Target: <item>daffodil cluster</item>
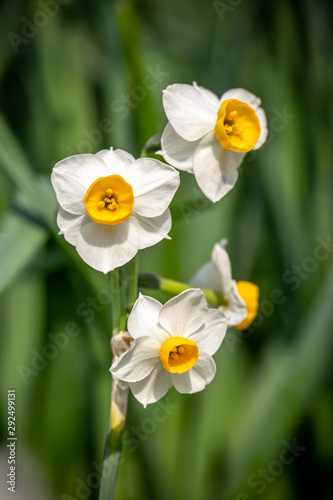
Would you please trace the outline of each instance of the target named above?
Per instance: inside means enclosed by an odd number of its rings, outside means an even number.
[[[180,184],[178,169],[194,174],[197,182],[205,196],[213,202],[218,201],[232,189],[238,179],[238,170],[246,153],[263,145],[267,136],[267,123],[260,99],[244,89],[231,89],[218,98],[214,93],[193,83],[193,85],[177,84],[168,86],[163,93],[163,104],[168,121],[161,138],[161,150],[157,152],[163,156],[166,163],[150,158],[136,159],[126,151],[111,148],[94,154],[75,155],[58,162],[53,169],[51,180],[60,206],[57,221],[60,231],[87,264],[96,270],[107,273],[126,264],[134,258],[139,250],[156,244],[168,236],[172,224],[169,206]],[[213,247],[211,262],[205,264],[192,279],[190,287],[163,305],[150,297],[139,295],[127,320],[127,329],[134,340],[128,350],[115,360],[110,370],[115,378],[128,383],[135,397],[145,406],[158,400],[173,386],[181,393],[192,393],[202,390],[213,379],[216,369],[212,356],[220,346],[228,327],[245,329],[255,317],[258,305],[258,287],[250,282],[232,280],[230,261],[223,241]],[[209,290],[221,299],[213,308],[208,306],[204,293],[200,289]]]

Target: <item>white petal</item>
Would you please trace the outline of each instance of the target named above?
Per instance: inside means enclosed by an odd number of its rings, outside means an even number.
[[[232,276],[231,265],[230,260],[228,254],[224,248],[218,243],[214,245],[212,252],[212,261],[218,274],[220,280],[221,292],[228,298],[229,294],[231,290],[232,280]]]
[[[212,290],[216,292],[222,292],[222,285],[220,277],[214,264],[211,261],[204,264],[190,281],[190,285],[194,287],[203,288],[207,288]]]
[[[164,369],[161,363],[155,367],[151,373],[144,379],[139,382],[130,383],[130,388],[132,392],[136,399],[145,406],[146,408],[147,404],[153,403],[161,399],[172,386],[171,374]]]
[[[206,385],[210,383],[214,377],[216,372],[216,366],[214,361],[212,357],[207,353],[203,352],[200,356],[196,364],[187,372],[180,374],[172,374],[172,380],[173,384],[178,392],[183,393],[194,393],[200,391],[204,389]]]
[[[132,215],[132,219],[135,217],[137,220],[140,227],[139,231],[140,237],[139,249],[148,248],[146,247],[152,246],[159,242],[164,238],[169,239],[168,232],[170,231],[172,223],[171,218],[171,214],[168,208],[163,214],[157,217],[147,218],[149,217],[142,217],[138,215]]]
[[[195,82],[193,82],[193,86],[200,92],[205,101],[207,105],[213,112],[217,113],[218,110],[220,106],[220,100],[216,94],[215,94],[211,91],[200,86]]]
[[[217,309],[209,309],[205,316],[205,320],[204,324],[201,329],[194,333],[189,336],[189,339],[193,340],[198,345],[200,356],[204,352],[210,355],[212,355],[217,351],[221,344],[225,336],[227,328],[226,316],[223,312]]]
[[[113,150],[113,147],[108,150],[103,150],[99,152],[95,155],[103,160],[107,166],[108,170],[108,175],[121,175],[123,178],[127,174],[129,165],[135,161],[135,158],[129,153],[123,150],[119,149]]]
[[[246,318],[247,314],[247,310],[246,305],[244,301],[239,294],[237,290],[236,282],[233,279],[229,293],[228,300],[228,306],[222,306],[221,309],[226,315],[228,318],[227,320],[228,326],[234,326],[239,324]]]
[[[193,173],[193,169],[192,165],[193,161],[193,156],[199,141],[187,141],[177,134],[170,124],[168,122],[163,132],[161,139],[161,146],[162,150],[159,152],[169,164],[183,171]]]
[[[161,364],[160,357],[160,344],[150,337],[146,336],[144,337],[136,338],[128,350],[121,355],[111,366],[110,370],[113,375],[121,380],[128,382],[136,382],[142,380],[150,374],[157,365]]]
[[[76,245],[77,238],[85,215],[78,215],[72,214],[64,210],[60,207],[58,212],[57,219],[57,224],[60,230],[59,234],[63,234],[66,241],[73,245]]]
[[[174,168],[159,161],[151,158],[140,158],[131,166],[131,186],[132,184],[135,200],[133,210],[136,214],[148,217],[155,217],[163,214],[168,207],[180,183],[179,174]]]
[[[111,225],[99,224],[93,221],[87,216],[85,216],[77,241],[76,248],[79,254],[84,261],[96,270],[106,273],[129,262],[136,254],[138,250],[139,240],[139,231],[137,225],[131,222],[130,218],[123,222],[116,225]]]
[[[128,319],[128,331],[134,339],[144,336],[149,336],[156,340],[161,345],[170,335],[158,325],[158,319],[159,313],[162,307],[161,303],[151,297],[140,294],[139,297],[135,303]]]
[[[224,93],[221,98],[221,102],[228,99],[235,99],[244,102],[250,106],[256,111],[260,106],[261,102],[260,98],[257,97],[252,93],[244,89],[240,88],[234,88],[236,89],[231,89]]]
[[[175,84],[167,87],[163,92],[163,104],[166,114],[171,125],[178,134],[185,139],[191,141],[195,141],[214,129],[217,119],[218,107],[213,111],[210,103],[198,88],[190,85],[182,84]]]
[[[108,175],[120,175],[128,183],[132,186],[134,193],[134,187],[136,180],[136,169],[132,167],[136,162],[135,158],[129,153],[123,150],[110,148],[109,150],[103,150],[95,154],[104,161],[107,166],[108,171]]]
[[[236,183],[238,176],[237,170],[241,163],[245,154],[239,153],[224,149],[216,138],[214,132],[203,137],[198,146],[193,158],[193,167],[195,177],[200,188],[209,200],[213,202],[218,201],[230,191]]]
[[[256,150],[260,148],[263,145],[267,138],[268,132],[266,115],[263,109],[261,108],[260,108],[256,110],[256,113],[260,122],[261,134],[254,148],[252,149]]]
[[[97,178],[109,175],[105,163],[99,158],[91,154],[82,154],[67,158],[57,163],[54,167],[51,175],[51,179],[58,201],[62,208],[71,213],[81,215],[85,213],[85,208],[83,200],[89,187]]]
[[[204,322],[204,316],[208,309],[207,306],[207,302],[202,291],[197,289],[188,289],[168,301],[162,308],[159,314],[159,321],[162,327],[173,336],[187,337],[201,327]]]

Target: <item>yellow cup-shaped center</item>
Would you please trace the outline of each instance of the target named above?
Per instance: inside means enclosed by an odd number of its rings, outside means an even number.
[[[181,337],[173,337],[166,340],[161,347],[160,358],[164,368],[171,373],[184,373],[194,366],[198,359],[199,355],[199,350],[197,345],[194,341]]]
[[[253,149],[259,139],[261,132],[259,120],[253,108],[244,102],[234,99],[227,99],[221,103],[218,113],[218,119],[215,126],[215,134],[224,149],[228,149],[237,152],[247,152]]]
[[[132,214],[134,202],[134,198],[132,186],[125,181],[120,175],[111,175],[106,177],[101,177],[94,181],[88,189],[84,198],[84,202],[88,216],[95,222],[110,225],[114,225],[123,222]]]
[[[246,305],[247,311],[247,315],[245,319],[239,324],[233,327],[242,330],[246,329],[250,325],[257,315],[258,308],[259,290],[258,286],[253,283],[245,281],[240,281],[236,283],[238,292],[241,297],[244,301]]]

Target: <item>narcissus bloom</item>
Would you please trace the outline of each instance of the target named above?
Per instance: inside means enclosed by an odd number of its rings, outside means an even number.
[[[191,281],[191,286],[210,289],[221,294],[221,304],[218,308],[226,314],[228,326],[240,329],[246,329],[257,315],[258,306],[259,288],[254,283],[243,281],[236,282],[232,277],[231,265],[229,257],[224,247],[228,241],[222,240],[221,242],[214,245],[212,252],[212,260],[203,265]]]
[[[170,300],[163,306],[156,300],[147,296],[140,295],[133,308],[128,320],[128,330],[134,341],[130,348],[115,361],[110,370],[116,378],[128,382],[135,397],[145,406],[162,398],[173,385],[181,393],[193,393],[203,390],[212,380],[216,371],[216,366],[212,356],[220,346],[226,332],[225,314],[217,309],[209,309],[203,292],[197,289],[188,289]]]
[[[130,261],[139,250],[153,245],[166,238],[171,226],[171,217],[168,207],[179,185],[179,174],[175,169],[156,160],[148,158],[135,160],[133,156],[122,150],[111,149],[94,154],[81,154],[64,159],[55,165],[51,178],[60,206],[57,221],[60,231],[68,242],[76,247],[77,252],[85,262],[95,269],[106,273]]]
[[[212,92],[199,86],[194,81],[193,85],[181,84],[170,85],[163,92],[163,103],[166,115],[169,121],[162,135],[160,152],[168,163],[181,170],[193,173],[199,186],[208,199],[214,202],[219,200],[232,189],[238,178],[238,169],[246,153],[251,150],[261,148],[267,137],[267,123],[264,110],[260,106],[261,100],[253,94],[241,88],[232,89],[223,94],[220,99]]]

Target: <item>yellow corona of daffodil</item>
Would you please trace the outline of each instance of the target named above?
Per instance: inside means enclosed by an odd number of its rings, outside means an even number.
[[[260,107],[261,103],[260,99],[248,91],[240,88],[229,90],[219,99],[214,93],[197,85],[194,81],[193,85],[181,84],[174,84],[167,87],[163,93],[163,103],[166,115],[169,121],[162,135],[161,144],[161,149],[158,153],[162,155],[168,163],[181,170],[194,174],[199,186],[208,199],[214,202],[219,200],[232,189],[238,179],[238,169],[246,153],[261,147],[267,138],[267,123],[264,110]]]
[[[242,330],[246,329],[250,325],[257,315],[258,308],[259,290],[258,286],[253,283],[245,281],[239,281],[235,284],[237,285],[237,290],[239,294],[245,303],[247,311],[246,318],[240,323],[233,327]]]

